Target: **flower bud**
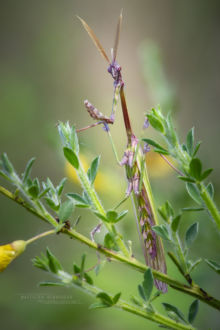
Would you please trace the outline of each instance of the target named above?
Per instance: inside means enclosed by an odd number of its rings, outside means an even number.
[[[27,242],[22,240],[18,240],[13,242],[12,243],[0,246],[0,272],[1,272],[18,256],[25,250]]]

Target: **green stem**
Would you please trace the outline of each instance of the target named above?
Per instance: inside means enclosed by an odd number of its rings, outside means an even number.
[[[199,188],[201,196],[209,211],[216,223],[219,230],[220,230],[220,213],[215,203],[208,192],[204,184],[202,183],[197,184],[198,189]]]
[[[91,184],[85,171],[81,163],[79,163],[79,168],[77,171],[78,176],[80,180],[92,203],[97,212],[106,217],[106,212],[100,201],[96,192],[94,188]],[[117,245],[122,252],[125,256],[129,257],[129,252],[126,247],[119,234],[114,226],[106,222],[104,222],[105,225],[107,229],[110,233],[114,234],[113,236]]]
[[[30,244],[35,241],[39,239],[40,238],[56,233],[56,231],[54,230],[51,230],[47,231],[33,237],[26,241],[27,245]]]
[[[191,286],[186,285],[172,278],[166,274],[160,272],[153,269],[151,269],[154,277],[155,278],[166,283],[171,287],[177,290],[194,297],[215,308],[220,311],[220,301],[214,298],[207,293],[197,285]],[[98,251],[108,257],[123,263],[132,268],[142,273],[144,273],[149,267],[132,257],[128,258],[111,250],[106,249],[105,247],[95,243],[83,235],[79,233],[74,230],[65,230],[64,228],[64,233],[80,241],[90,247]]]
[[[179,258],[180,263],[182,270],[183,274],[187,274],[188,272],[188,271],[184,255],[181,242],[179,237],[178,233],[174,232],[176,233],[173,233],[173,237],[176,244],[175,245],[177,254]]]
[[[176,266],[177,267],[179,271],[187,281],[190,285],[194,284],[190,275],[189,272],[187,273],[184,272],[181,265],[180,264],[176,257],[172,252],[169,252],[167,253],[170,258]]]
[[[180,329],[191,330],[196,329],[190,325],[180,323],[175,321],[170,318],[166,317],[161,314],[154,312],[148,311],[144,309],[136,307],[137,306],[132,305],[121,299],[119,299],[117,303],[112,306],[113,307],[120,310],[123,310],[132,314],[142,317],[158,324],[160,324],[169,327],[173,329]],[[73,286],[78,289],[79,289],[85,293],[90,294],[88,295],[96,296],[98,293],[103,292],[101,289],[91,285],[84,283],[80,286],[76,283],[77,284],[73,283]],[[109,296],[114,296],[109,294]]]
[[[153,313],[142,310],[141,309],[121,301],[120,299],[119,301],[114,307],[121,309],[122,309],[131,313],[142,317],[157,323],[165,326],[170,327],[173,329],[196,329],[190,325],[183,324],[175,321],[156,312],[153,312]]]
[[[119,254],[100,245],[92,241],[85,236],[72,229],[68,230],[64,228],[62,232],[72,237],[95,250],[112,259],[121,262],[134,269],[142,273],[144,273],[149,267],[135,259],[136,258],[129,257]],[[153,276],[157,279],[162,281],[166,283],[171,287],[186,294],[194,297],[202,301],[212,307],[220,311],[220,301],[213,297],[207,293],[205,291],[195,284],[191,286],[186,285],[176,280],[165,274],[152,269]],[[28,211],[45,221],[48,219],[45,218],[21,199],[17,197],[6,189],[0,186],[0,193],[11,199],[22,206]]]

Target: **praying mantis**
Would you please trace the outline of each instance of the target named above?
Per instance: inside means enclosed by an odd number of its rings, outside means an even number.
[[[84,103],[87,110],[96,123],[78,130],[78,132],[82,131],[88,128],[103,124],[105,131],[109,132],[109,125],[114,123],[117,104],[120,97],[123,116],[127,137],[127,146],[120,164],[125,166],[126,176],[128,183],[128,187],[124,201],[131,195],[135,213],[139,236],[142,246],[144,257],[147,265],[156,270],[166,273],[166,263],[163,245],[161,239],[151,228],[158,224],[158,220],[152,192],[148,176],[145,158],[145,153],[138,140],[132,130],[124,90],[124,83],[122,79],[121,67],[116,61],[120,33],[122,21],[122,11],[117,25],[115,41],[112,51],[112,60],[111,62],[94,32],[82,18],[78,17],[87,32],[98,50],[102,56],[108,63],[108,71],[111,75],[113,79],[114,91],[112,109],[110,117],[105,116],[100,112],[87,100]],[[164,293],[167,291],[167,285],[159,280],[155,280],[155,287]]]

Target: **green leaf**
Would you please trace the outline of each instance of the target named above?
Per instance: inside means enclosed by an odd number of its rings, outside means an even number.
[[[91,205],[92,207],[93,204],[90,199],[86,191],[83,191],[82,197],[83,197],[87,204]]]
[[[195,179],[188,177],[182,176],[178,176],[179,179],[183,181],[191,183],[195,183],[196,182]]]
[[[196,222],[190,226],[187,230],[186,232],[185,239],[186,244],[188,247],[193,243],[197,236],[198,232],[199,225],[198,222]]]
[[[180,319],[184,322],[187,323],[183,314],[178,308],[170,304],[166,303],[162,303],[162,304],[167,312],[172,312],[176,314],[179,318]]]
[[[156,142],[154,140],[146,138],[143,138],[142,141],[148,144],[153,146],[159,150],[163,151],[164,152],[166,153],[164,154],[168,154],[170,153]]]
[[[67,196],[73,200],[75,205],[78,207],[90,207],[90,206],[87,202],[83,197],[76,193],[68,193]]]
[[[202,204],[202,199],[201,201],[200,193],[196,186],[195,185],[195,184],[190,183],[186,183],[186,188],[188,193],[193,200],[200,205]]]
[[[130,299],[132,302],[134,304],[140,307],[143,307],[143,303],[135,296],[131,296]]]
[[[62,270],[61,264],[60,264],[58,259],[53,255],[49,249],[50,248],[47,248],[46,253],[48,260],[48,264],[51,272],[56,274],[59,271],[57,270]]]
[[[80,273],[80,267],[75,264],[73,264],[73,268],[74,274],[75,274],[79,275]]]
[[[200,258],[198,259],[194,262],[190,262],[189,267],[189,273],[191,273],[202,261],[202,259]]]
[[[79,153],[79,149],[78,138],[74,126],[70,127],[69,122],[64,123],[60,122],[59,121],[58,130],[62,143],[64,147],[67,147],[71,149],[77,154]]]
[[[63,149],[64,155],[65,157],[72,166],[76,169],[80,168],[79,167],[79,161],[77,156],[75,152],[70,149],[71,148],[64,147]]]
[[[50,206],[50,208],[57,212],[59,209],[59,204],[57,205],[52,199],[48,197],[44,197],[44,198],[49,206]]]
[[[141,298],[145,301],[146,301],[146,296],[145,298],[144,290],[142,285],[138,285],[138,291]]]
[[[109,307],[113,305],[113,301],[111,297],[106,293],[105,292],[101,292],[97,294],[96,297],[100,299],[101,299],[102,303],[103,303],[109,306]]]
[[[72,200],[68,200],[61,204],[61,205],[59,209],[58,215],[60,222],[65,222],[71,215],[74,210],[74,202],[73,204]]]
[[[189,207],[185,208],[180,209],[185,212],[197,212],[205,210],[206,209],[202,207],[198,208],[200,207]]]
[[[165,155],[169,155],[170,153],[169,152],[164,150],[164,149],[155,148],[154,151],[154,152]]]
[[[5,174],[4,172],[0,170],[0,176],[1,176],[5,179],[11,181],[10,177]]]
[[[142,285],[144,290],[144,295],[147,301],[149,300],[153,289],[154,283],[152,272],[150,268],[149,268],[145,271],[144,276],[144,280]]]
[[[184,144],[182,144],[182,149],[184,152],[188,152],[187,146]]]
[[[84,276],[84,270],[85,264],[86,254],[83,254],[81,258],[81,262],[80,273],[80,278],[82,279]]]
[[[97,156],[92,162],[90,167],[87,173],[89,179],[92,185],[94,183],[98,170],[99,165],[100,161],[100,156]]]
[[[171,224],[171,228],[173,232],[177,232],[178,228],[179,228],[179,224],[181,219],[182,214],[180,214],[175,217],[173,219]]]
[[[147,117],[152,127],[156,130],[163,134],[165,131],[163,124],[160,118],[157,117],[159,116],[156,116],[153,112],[154,109],[151,110],[153,111],[149,114],[147,114]]]
[[[212,199],[213,199],[214,195],[214,187],[212,183],[210,182],[207,186],[207,188],[206,186],[207,191]]]
[[[106,260],[105,259],[103,260],[98,262],[98,263],[94,269],[96,277],[97,276],[98,276],[101,270],[104,266],[106,264]]]
[[[113,210],[109,210],[108,212],[107,210],[106,217],[108,222],[113,223],[117,221],[118,214],[117,212]]]
[[[117,218],[117,222],[121,220],[121,219],[125,217],[128,212],[128,210],[125,210],[119,213]]]
[[[75,127],[73,126],[71,127],[70,140],[70,144],[73,150],[78,154],[79,152],[79,147],[78,138]]]
[[[201,181],[202,178],[201,174],[202,170],[202,165],[201,161],[197,158],[193,158],[191,161],[189,167],[190,165],[190,173],[192,176],[193,177],[199,181]]]
[[[22,178],[23,183],[26,183],[27,180],[30,176],[31,170],[34,162],[36,158],[31,158],[28,162],[27,164],[24,172]]]
[[[92,304],[89,306],[89,308],[90,310],[102,308],[106,308],[110,307],[110,306],[104,303],[100,302],[96,302]]]
[[[15,172],[12,164],[9,160],[7,154],[5,153],[3,153],[1,157],[2,161],[2,165],[5,172],[9,174],[13,174]]]
[[[196,157],[195,156],[197,153],[200,147],[201,143],[201,141],[199,141],[196,145],[192,155],[192,157]]]
[[[46,282],[41,282],[40,281],[39,286],[63,286],[61,287],[65,286],[65,284],[60,282],[56,282],[44,281]]]
[[[33,185],[29,187],[28,192],[31,196],[32,198],[36,199],[38,198],[39,190],[39,189],[37,185]]]
[[[192,324],[194,320],[195,319],[199,309],[199,302],[197,299],[193,301],[189,308],[188,316],[188,320],[190,324]]]
[[[118,293],[114,296],[112,300],[113,300],[113,304],[117,304],[118,300],[120,299],[121,293],[120,291],[119,293]]]
[[[193,152],[194,140],[194,128],[195,127],[191,128],[187,135],[186,142],[187,148],[190,156],[192,156]]]
[[[46,256],[42,253],[41,257],[36,256],[36,257],[32,259],[32,262],[34,266],[45,271],[49,271],[50,269],[49,270],[48,260]]]
[[[205,259],[205,261],[209,266],[211,268],[216,272],[219,274],[220,274],[220,264],[213,260],[209,259]]]
[[[112,236],[110,233],[108,233],[105,235],[104,242],[104,246],[109,249],[112,250],[118,250],[118,249]]]
[[[173,216],[174,215],[174,211],[170,203],[168,202],[170,201],[166,201],[165,203],[166,213],[169,218]]]
[[[86,273],[84,273],[84,277],[86,282],[91,285],[93,285],[93,279],[90,277],[92,276],[90,276]]]
[[[67,178],[63,178],[60,182],[58,186],[56,188],[57,193],[59,197],[61,196],[64,186],[66,182]]]
[[[206,170],[202,173],[201,178],[201,180],[205,180],[211,173],[213,170],[212,168]]]
[[[162,238],[166,240],[170,241],[169,233],[167,228],[166,226],[162,224],[163,225],[157,225],[152,227],[152,230],[158,235]]]
[[[158,207],[158,211],[162,218],[167,222],[168,220],[166,212],[165,205],[162,205],[159,209]]]
[[[174,127],[172,119],[171,112],[169,112],[166,119],[167,129],[166,136],[170,144],[174,147],[176,144],[177,146],[177,140],[176,131]]]
[[[104,215],[100,213],[95,211],[96,212],[93,212],[97,217],[104,221],[108,222],[108,218],[107,220],[106,216],[104,216]]]
[[[50,190],[52,188],[49,187],[45,189],[41,191],[41,192],[38,197],[39,199],[46,195]]]

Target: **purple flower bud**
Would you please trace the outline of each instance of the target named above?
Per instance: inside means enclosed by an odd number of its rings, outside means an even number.
[[[145,154],[150,151],[150,146],[146,143],[145,142],[143,149],[143,153]]]
[[[149,121],[147,117],[144,122],[143,129],[147,129],[149,126]]]

